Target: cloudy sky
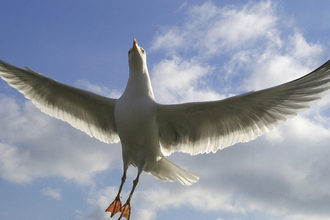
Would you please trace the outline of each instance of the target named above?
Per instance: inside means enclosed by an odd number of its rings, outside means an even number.
[[[149,69],[156,99],[159,103],[175,103],[218,99],[279,84],[299,77],[318,67],[330,58],[330,7],[327,0],[245,1],[171,1],[41,1],[5,0],[0,2],[0,59],[21,67],[26,66],[62,82],[107,96],[119,97],[125,87],[128,76],[127,52],[132,46],[133,37],[147,51]],[[173,162],[200,176],[200,181],[189,187],[176,183],[162,182],[147,174],[142,174],[132,202],[132,219],[154,220],[177,219],[283,219],[287,220],[330,219],[330,95],[326,95],[318,104],[269,133],[248,143],[238,144],[212,154],[192,156],[176,153],[169,157]],[[122,173],[122,167],[120,143],[108,145],[88,136],[65,123],[43,114],[19,93],[0,79],[0,219],[50,220],[65,219],[109,219],[109,214],[104,212],[116,195]],[[125,202],[137,170],[131,166],[122,195]]]

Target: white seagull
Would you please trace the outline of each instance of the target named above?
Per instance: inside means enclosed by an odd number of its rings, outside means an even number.
[[[150,174],[163,181],[178,181],[184,185],[190,185],[198,181],[199,177],[175,165],[164,157],[174,152],[183,152],[193,155],[214,152],[239,142],[247,142],[271,130],[302,110],[306,109],[322,96],[330,87],[330,60],[314,71],[296,80],[277,86],[259,91],[255,91],[218,101],[196,102],[172,105],[163,105],[156,102],[154,96],[147,67],[145,50],[139,46],[134,38],[133,47],[128,51],[129,73],[129,79],[125,91],[119,99],[108,98],[58,82],[39,73],[29,68],[23,69],[4,62],[0,60],[0,76],[30,100],[43,112],[66,122],[105,143],[112,143],[121,141],[122,149],[123,167],[124,171],[118,193],[115,199],[106,210],[111,212],[111,217],[121,211],[120,220],[123,216],[129,220],[131,212],[130,202],[142,171]],[[129,165],[135,165],[138,170],[131,192],[125,204],[121,204],[120,195]]]

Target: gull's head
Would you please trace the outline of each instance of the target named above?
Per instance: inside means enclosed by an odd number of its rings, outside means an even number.
[[[133,41],[133,46],[128,52],[128,57],[130,69],[135,68],[141,68],[146,67],[146,54],[145,50],[141,47],[139,47],[137,42],[135,38]]]

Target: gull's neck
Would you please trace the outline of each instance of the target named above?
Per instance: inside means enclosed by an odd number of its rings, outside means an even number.
[[[129,75],[129,79],[124,93],[126,93],[132,97],[135,98],[148,96],[154,100],[154,95],[149,75],[147,66],[145,62],[141,64],[133,66],[130,65]]]

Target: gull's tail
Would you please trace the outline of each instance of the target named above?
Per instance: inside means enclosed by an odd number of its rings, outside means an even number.
[[[147,171],[147,173],[149,173],[159,179],[163,181],[171,181],[169,182],[177,181],[183,184],[188,186],[191,185],[199,180],[199,177],[179,167],[164,157],[162,157],[152,168],[152,169]]]

